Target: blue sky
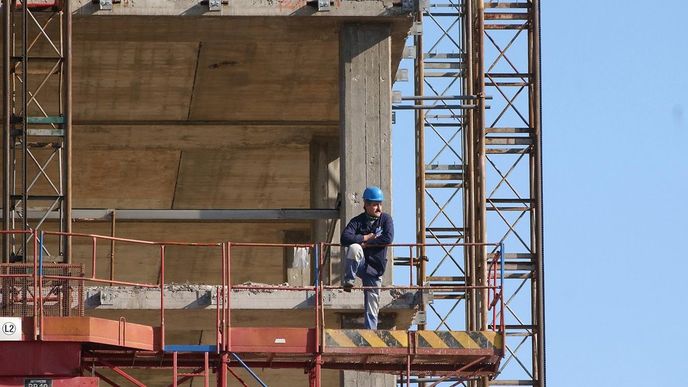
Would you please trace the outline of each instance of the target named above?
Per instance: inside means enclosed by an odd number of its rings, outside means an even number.
[[[542,11],[545,200],[546,234],[547,336],[549,381],[555,386],[578,386],[582,377],[591,377],[590,385],[609,386],[686,385],[680,371],[684,363],[683,348],[688,342],[684,295],[687,258],[683,244],[686,237],[688,209],[684,200],[688,167],[684,145],[688,139],[688,75],[686,71],[688,28],[683,16],[688,12],[688,3],[681,1],[650,2],[632,1],[583,2],[587,9],[560,2],[544,1]]]
[[[686,385],[682,372],[684,348],[688,342],[684,296],[688,258],[684,244],[688,215],[685,197],[688,177],[688,161],[685,150],[688,143],[688,36],[688,1],[648,2],[644,1],[566,2],[547,0],[542,1],[542,65],[546,305],[547,374],[549,386],[611,386]],[[412,149],[408,130],[394,125],[394,209],[400,241],[413,240],[413,200]]]

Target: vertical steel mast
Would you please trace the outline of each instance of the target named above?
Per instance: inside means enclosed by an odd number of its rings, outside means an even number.
[[[545,386],[544,310],[540,82],[539,0],[493,1],[461,0],[432,0],[421,4],[422,35],[415,38],[416,52],[414,71],[416,101],[431,101],[416,108],[417,192],[417,241],[422,242],[501,242],[506,246],[505,294],[506,348],[499,375],[492,382],[486,379],[462,382],[466,385],[526,385]],[[463,249],[427,249],[422,275],[427,284],[481,285],[485,283],[485,264],[498,250],[467,247]],[[435,292],[432,302],[427,304],[427,329],[475,330],[492,328],[486,317],[487,306],[483,295],[476,290],[465,293]]]
[[[3,228],[7,230],[45,229],[49,227],[67,232],[71,232],[71,61],[71,18],[68,1],[22,0],[17,2],[4,0],[3,5],[3,186]],[[3,239],[3,262],[27,262],[32,252],[27,247],[30,237],[19,234],[10,235],[4,234]],[[70,247],[68,238],[62,238],[57,246],[44,246],[43,253],[51,261],[70,262]]]
[[[470,46],[471,42],[467,22],[469,2],[465,0],[435,0],[421,3],[417,22],[422,22],[422,34],[414,38],[415,52],[414,73],[415,87],[416,159],[417,243],[450,244],[481,242],[467,226],[475,216],[475,199],[472,195],[471,179],[473,162],[471,158],[473,133],[469,133],[469,123],[483,104],[480,97],[473,90]],[[420,264],[419,276],[425,285],[450,287],[479,284],[474,258],[475,247],[444,246],[424,248],[418,255],[425,258]],[[479,330],[480,292],[474,290],[469,292],[444,290],[432,292],[432,299],[425,302],[426,324],[419,324],[418,329],[441,330]],[[423,378],[424,383],[432,378]]]
[[[539,6],[538,0],[508,2],[496,1],[485,2],[483,34],[484,47],[483,54],[485,93],[493,96],[492,107],[486,114],[484,127],[486,190],[485,202],[487,213],[487,239],[505,243],[508,251],[505,290],[505,310],[507,349],[499,378],[501,385],[545,385],[544,313],[542,195],[542,171],[541,146]]]

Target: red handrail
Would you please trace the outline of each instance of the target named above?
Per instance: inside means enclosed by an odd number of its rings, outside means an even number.
[[[39,289],[39,308],[42,308],[42,279],[58,279],[70,281],[78,281],[82,283],[89,282],[116,285],[149,288],[156,288],[160,290],[160,343],[162,348],[165,348],[166,338],[165,315],[165,292],[164,290],[166,281],[165,276],[166,248],[172,246],[197,247],[218,247],[224,250],[224,243],[164,241],[151,241],[83,233],[72,233],[51,231],[50,232],[45,231],[43,235],[90,239],[92,244],[91,251],[91,268],[89,277],[81,277],[77,278],[69,276],[55,275],[46,275],[38,276],[37,280]],[[159,281],[152,283],[128,281],[116,280],[112,278],[108,279],[98,278],[97,273],[97,246],[98,240],[116,241],[125,243],[148,246],[158,246],[159,250],[160,268],[158,274]],[[43,314],[42,309],[39,309],[38,314],[41,323]],[[224,258],[222,255],[220,261],[224,263]]]
[[[325,285],[323,280],[326,249],[342,245],[329,243],[262,243],[206,242],[202,243],[171,241],[151,241],[83,233],[73,233],[46,231],[41,235],[77,238],[87,238],[91,240],[91,268],[89,277],[74,277],[66,275],[45,275],[39,272],[41,268],[37,259],[33,260],[33,274],[9,274],[0,273],[0,277],[33,278],[34,296],[34,339],[39,339],[43,320],[43,279],[50,279],[97,283],[148,288],[158,288],[160,292],[160,313],[161,347],[165,347],[165,281],[166,247],[171,246],[202,247],[220,247],[220,265],[221,279],[216,298],[217,302],[216,323],[216,340],[218,353],[232,350],[231,329],[231,300],[233,291],[264,290],[314,291],[314,316],[313,323],[316,334],[315,342],[319,352],[322,348],[325,326],[323,297],[325,290],[341,289],[341,286]],[[480,290],[488,293],[488,311],[492,311],[492,329],[499,332],[504,332],[504,315],[503,278],[504,245],[492,243],[431,243],[427,244],[411,243],[388,244],[387,247],[407,247],[409,251],[409,285],[361,286],[355,289],[406,290],[433,290],[456,291]],[[280,249],[302,247],[312,249],[317,276],[312,286],[232,285],[231,274],[232,250],[238,248],[275,248]],[[414,281],[414,269],[420,258],[414,254],[414,248],[422,246],[428,247],[485,246],[495,246],[498,251],[489,262],[488,273],[488,283],[483,285],[464,285],[428,286],[424,284],[418,284],[421,279],[416,276]],[[160,263],[158,283],[147,283],[98,278],[97,271],[97,244],[99,240],[105,240],[147,246],[158,246]],[[27,234],[34,238],[33,251],[34,257],[38,256],[43,248],[43,239],[39,240],[37,231],[31,230],[0,230],[0,234]]]

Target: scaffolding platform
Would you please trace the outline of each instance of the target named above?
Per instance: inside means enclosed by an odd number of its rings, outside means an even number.
[[[448,372],[453,374],[462,373],[474,375],[487,375],[494,374],[504,351],[502,334],[491,331],[415,331],[393,330],[339,329],[323,329],[322,349],[317,346],[316,339],[317,331],[312,328],[231,328],[231,351],[242,357],[246,363],[259,367],[265,366],[291,368],[299,368],[312,362],[314,356],[321,354],[322,368],[337,369],[363,369],[371,371],[405,371],[409,366],[411,371],[438,373]]]
[[[280,368],[303,368],[312,363],[314,357],[320,355],[323,368],[338,369],[360,368],[373,371],[405,370],[409,366],[412,371],[455,372],[460,369],[468,373],[494,373],[504,350],[502,334],[492,331],[423,331],[344,329],[322,329],[323,341],[317,340],[318,331],[314,328],[284,328],[274,327],[248,328],[234,327],[229,330],[229,352],[237,354],[248,364],[255,366],[268,366]],[[218,347],[214,345],[195,346],[169,345],[162,348],[159,328],[117,320],[89,317],[43,317],[40,342],[48,344],[61,342],[78,343],[93,353],[107,353],[108,361],[114,364],[137,355],[143,363],[152,358],[162,362],[172,352],[199,353],[197,360],[193,355],[185,359],[187,366],[202,360],[201,352],[209,352],[213,358],[219,355]],[[34,323],[32,316],[22,319],[23,341],[33,341],[31,329]]]
[[[242,367],[256,379],[261,380],[251,369],[302,369],[308,374],[310,386],[320,386],[323,369],[368,371],[410,376],[455,377],[465,379],[495,376],[505,352],[502,289],[503,245],[493,258],[484,285],[434,286],[431,291],[481,291],[486,297],[486,324],[492,330],[464,331],[340,329],[325,317],[325,294],[338,287],[322,283],[322,279],[312,286],[234,285],[231,279],[231,260],[233,247],[290,248],[298,245],[267,244],[152,242],[79,234],[72,234],[92,239],[90,269],[65,272],[58,267],[50,272],[41,259],[27,264],[13,264],[0,271],[3,311],[24,314],[5,317],[21,323],[22,337],[2,345],[5,353],[21,353],[23,357],[37,361],[23,364],[7,362],[8,366],[0,369],[0,376],[31,375],[64,375],[77,376],[89,372],[107,382],[108,377],[95,369],[106,368],[137,385],[145,385],[124,369],[172,369],[173,386],[193,377],[203,377],[206,385],[212,368],[217,375],[218,385],[226,385],[230,373],[237,378],[232,368]],[[167,326],[174,315],[166,317],[165,270],[166,246],[212,247],[218,255],[220,283],[208,294],[216,313],[207,321],[211,334],[195,344],[169,332]],[[238,292],[259,292],[273,289],[310,294],[313,321],[302,327],[263,326],[259,327],[235,326],[231,306]],[[83,316],[83,285],[86,281],[140,289],[157,290],[159,322],[131,323],[124,318],[112,319]],[[96,242],[98,238],[109,238],[131,243],[157,246],[160,252],[158,283],[142,283],[99,278],[96,269]],[[381,286],[380,290],[429,291],[428,286],[414,284],[410,275],[408,285]],[[323,266],[324,244],[309,244],[317,269]],[[44,235],[62,235],[45,232],[33,238],[35,252],[42,251]],[[412,250],[416,245],[403,245]],[[276,317],[273,324],[281,324]]]
[[[73,316],[64,316],[56,317],[44,316],[38,332],[40,332],[40,342],[56,342],[79,343],[94,348],[111,348],[144,351],[157,351],[160,347],[160,328],[128,322],[124,319],[114,320],[93,317]],[[22,341],[36,341],[34,335],[34,317],[25,317],[21,319],[22,335]]]

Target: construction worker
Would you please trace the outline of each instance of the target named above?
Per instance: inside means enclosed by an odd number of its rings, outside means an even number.
[[[363,194],[364,206],[364,212],[350,220],[341,236],[341,245],[346,247],[345,260],[345,270],[343,284],[344,291],[349,292],[354,285],[355,277],[361,278],[364,287],[378,287],[374,289],[364,289],[365,316],[365,329],[377,329],[381,278],[385,271],[387,262],[386,253],[386,245],[392,244],[394,231],[392,217],[388,214],[382,212],[382,204],[384,197],[382,190],[378,187],[371,186],[366,188]]]

